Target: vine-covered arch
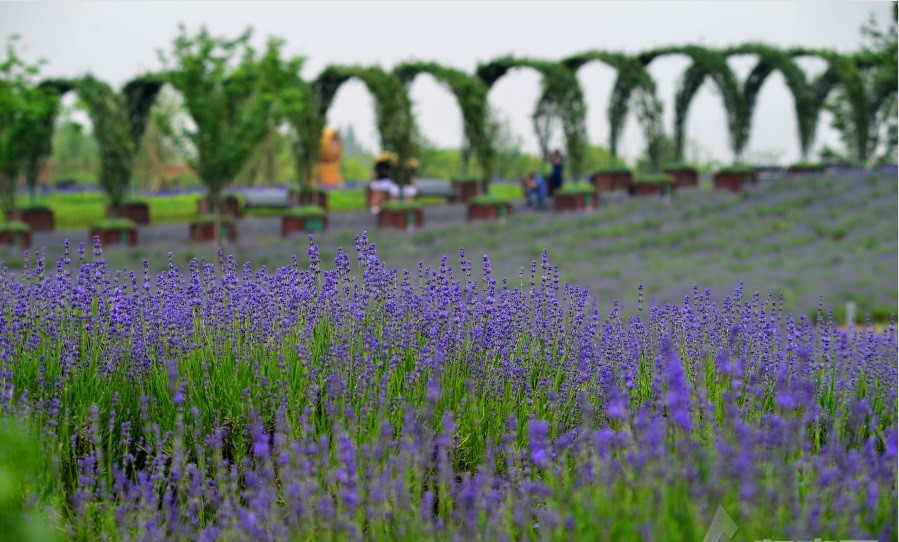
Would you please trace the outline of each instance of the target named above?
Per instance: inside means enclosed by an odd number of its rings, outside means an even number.
[[[414,155],[413,129],[414,125],[411,103],[402,80],[394,74],[375,67],[345,66],[329,66],[314,80],[313,87],[319,105],[322,118],[326,118],[327,113],[339,88],[351,78],[357,78],[364,83],[375,99],[376,122],[383,150],[395,152],[401,164]],[[407,181],[404,168],[397,168],[396,174],[398,182],[403,183]]]
[[[638,98],[639,114],[651,161],[658,168],[660,159],[658,140],[662,133],[662,106],[657,96],[655,83],[643,65],[634,58],[622,53],[591,50],[562,59],[562,64],[576,74],[579,69],[588,63],[595,61],[601,62],[616,70],[617,75],[611,98],[607,110],[607,114],[610,128],[609,145],[612,156],[617,157],[619,139],[623,131],[632,95]]]
[[[637,58],[645,68],[654,60],[662,56],[683,55],[691,59],[692,64],[684,73],[675,100],[675,141],[679,156],[682,155],[685,138],[685,126],[687,114],[693,98],[707,77],[711,77],[721,94],[727,116],[731,147],[737,160],[741,158],[748,136],[745,118],[745,104],[735,75],[727,63],[726,58],[722,52],[708,49],[700,46],[690,45],[655,49],[639,54]]]
[[[817,128],[818,119],[826,101],[831,92],[839,86],[844,91],[852,110],[852,120],[855,131],[855,159],[862,163],[867,160],[870,143],[870,124],[868,95],[861,72],[853,57],[840,54],[830,50],[795,48],[787,52],[793,57],[817,57],[827,62],[827,69],[811,83],[810,91],[812,104],[809,113],[809,144],[813,143]]]
[[[89,117],[93,126],[93,133],[100,155],[100,184],[106,192],[114,210],[118,211],[125,198],[131,179],[131,171],[136,142],[143,132],[143,123],[140,130],[133,126],[125,96],[114,91],[109,85],[89,75],[76,79],[50,79],[41,83],[42,87],[55,90],[60,97],[69,92],[75,91],[87,107]],[[58,110],[54,108],[42,123],[43,138],[35,147],[33,157],[37,164],[49,155],[52,149],[53,128]]]
[[[456,99],[462,114],[465,143],[462,150],[464,167],[467,166],[468,150],[465,146],[469,147],[476,157],[485,177],[489,179],[493,172],[494,148],[488,134],[487,123],[489,114],[487,96],[487,86],[478,78],[456,69],[447,67],[431,62],[407,62],[394,67],[394,72],[408,87],[419,74],[426,73],[448,87]]]
[[[793,97],[802,159],[806,160],[810,151],[814,128],[810,123],[813,106],[813,99],[806,76],[790,54],[770,46],[758,43],[749,43],[723,50],[724,56],[745,55],[754,55],[759,59],[743,85],[744,115],[744,128],[748,137],[758,96],[762,87],[769,76],[776,71],[783,76],[787,86]]]
[[[150,111],[158,95],[165,83],[163,78],[149,75],[132,79],[122,89],[131,129],[131,136],[136,146],[143,136],[149,117]]]
[[[477,75],[489,89],[511,69],[527,67],[538,71],[541,75],[541,95],[532,117],[539,144],[544,155],[548,155],[548,130],[550,123],[556,119],[560,120],[565,141],[570,173],[576,179],[583,173],[586,139],[585,117],[586,109],[582,90],[574,73],[560,63],[542,60],[505,56],[478,67]]]

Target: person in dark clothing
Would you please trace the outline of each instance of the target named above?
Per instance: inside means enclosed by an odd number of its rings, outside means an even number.
[[[560,189],[563,183],[563,177],[564,161],[561,152],[557,149],[551,153],[550,158],[552,167],[549,179],[548,193],[551,197],[558,189]]]

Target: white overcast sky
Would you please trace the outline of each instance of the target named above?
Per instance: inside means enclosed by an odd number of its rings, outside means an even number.
[[[286,39],[286,53],[307,57],[303,75],[311,80],[328,64],[379,64],[386,69],[409,59],[431,60],[472,73],[478,64],[506,54],[556,59],[589,49],[616,50],[634,53],[658,46],[694,43],[719,47],[755,40],[778,46],[826,47],[849,53],[861,45],[859,29],[872,12],[882,27],[890,20],[890,2],[405,2],[0,2],[0,40],[19,33],[26,59],[46,58],[45,75],[74,76],[89,72],[117,86],[141,72],[158,68],[157,50],[169,48],[181,22],[193,31],[205,24],[213,34],[235,36],[250,25],[260,46],[269,34]],[[793,100],[780,76],[775,73],[761,91],[748,147],[748,157],[775,157],[784,163],[799,158]],[[460,113],[451,95],[428,76],[421,76],[411,87],[417,118],[426,137],[442,146],[458,147],[461,137]],[[513,130],[530,152],[538,149],[529,119],[539,92],[539,76],[529,70],[515,70],[499,81],[488,96],[491,104],[510,120]],[[730,161],[724,106],[710,82],[706,83],[691,107],[687,127],[688,138],[696,141],[692,153]],[[354,125],[360,140],[370,148],[377,147],[372,99],[360,82],[350,81],[339,91],[328,117],[333,126]],[[588,133],[591,143],[607,143],[608,129],[605,111],[614,80],[614,71],[593,63],[578,73],[588,104]],[[650,67],[665,107],[666,131],[673,125],[672,106],[677,79],[689,63],[685,58],[671,57],[655,60]],[[628,121],[621,151],[632,158],[643,149],[643,140],[635,120]],[[817,144],[837,141],[825,115],[819,126]],[[749,58],[731,59],[732,67],[743,80],[755,62]],[[823,70],[823,62],[808,59],[801,62],[810,76]]]

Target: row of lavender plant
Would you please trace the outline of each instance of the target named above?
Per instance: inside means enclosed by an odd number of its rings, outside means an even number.
[[[339,250],[333,268],[323,269],[311,237],[307,267],[295,256],[291,265],[269,272],[222,257],[217,265],[192,262],[187,270],[174,267],[159,275],[108,271],[97,246],[91,259],[82,246],[73,263],[68,250],[52,269],[37,254],[21,273],[0,272],[0,359],[3,417],[40,428],[40,453],[53,468],[38,483],[43,503],[53,506],[66,533],[80,539],[292,539],[307,540],[537,539],[698,540],[722,505],[746,539],[824,537],[896,539],[896,329],[840,331],[829,318],[795,320],[782,312],[778,296],[745,296],[739,287],[719,305],[699,288],[680,305],[644,307],[626,319],[615,302],[604,315],[578,286],[562,284],[547,255],[511,280],[494,278],[486,255],[478,268],[460,251],[456,269],[448,263],[401,272],[386,266],[364,234],[356,238],[356,262]]]

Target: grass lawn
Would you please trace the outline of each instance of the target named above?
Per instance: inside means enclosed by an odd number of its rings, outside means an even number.
[[[38,197],[36,203],[48,206],[53,210],[57,229],[87,228],[95,222],[104,218],[107,197],[102,193],[96,191],[86,193],[56,193]],[[151,223],[171,223],[186,222],[196,217],[196,203],[202,193],[145,197],[150,207]],[[343,190],[335,190],[328,193],[330,211],[364,210],[364,191],[361,187]],[[491,187],[491,194],[512,198],[521,197],[521,190],[517,185],[503,184],[496,184]],[[248,213],[252,216],[279,216],[284,212],[280,209],[251,209]],[[418,200],[424,204],[436,204],[445,202],[442,198],[428,197]],[[19,204],[24,204],[28,200],[24,199]]]

